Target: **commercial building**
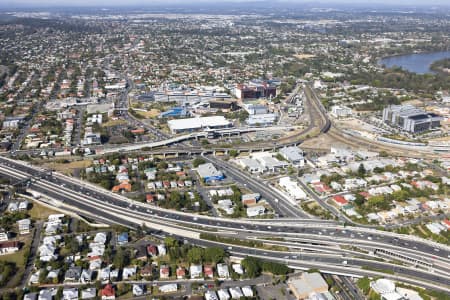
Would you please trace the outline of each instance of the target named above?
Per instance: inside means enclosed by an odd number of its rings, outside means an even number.
[[[331,114],[337,118],[344,118],[348,117],[352,115],[352,109],[348,108],[348,107],[336,105],[331,108]]]
[[[315,294],[326,293],[328,290],[328,285],[319,273],[308,273],[304,272],[301,277],[297,279],[293,279],[289,281],[288,285],[291,290],[296,298],[297,299],[305,299],[309,297],[309,295]]]
[[[269,113],[265,114],[258,114],[250,115],[246,121],[246,123],[250,126],[259,126],[270,125],[276,122],[277,118],[277,115],[273,113]]]
[[[305,162],[303,151],[297,147],[293,146],[289,147],[286,147],[279,150],[280,155],[285,159],[295,166],[299,166],[300,167],[304,166],[304,162]]]
[[[227,120],[222,116],[212,116],[210,117],[200,117],[183,119],[171,120],[167,122],[170,130],[174,134],[182,132],[189,132],[196,131],[204,129],[214,129],[227,128],[232,126],[231,122]]]
[[[433,113],[428,113],[411,105],[392,105],[387,107],[383,111],[383,122],[384,122],[390,125],[398,127],[405,131],[413,133],[417,133],[429,130],[435,128],[440,127],[440,122],[443,118]]]
[[[197,171],[199,175],[205,182],[218,181],[222,180],[225,178],[222,172],[216,169],[216,167],[211,163],[204,163],[206,164],[202,164],[197,167]]]
[[[247,85],[241,84],[236,87],[234,91],[236,98],[244,100],[249,99],[267,98],[271,98],[276,97],[277,93],[277,89],[276,85],[268,82],[264,81],[255,80],[250,82]]]
[[[290,196],[296,200],[306,199],[306,193],[299,187],[297,183],[293,181],[288,177],[283,177],[279,179],[279,185],[286,190],[286,191]]]

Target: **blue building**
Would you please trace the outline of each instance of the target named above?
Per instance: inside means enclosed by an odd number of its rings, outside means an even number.
[[[119,245],[123,245],[128,243],[128,237],[129,239],[128,232],[124,232],[120,234],[119,234],[117,238],[117,242]]]
[[[187,115],[187,112],[185,108],[181,107],[174,107],[169,110],[161,113],[159,117],[161,118],[176,117],[182,117]]]

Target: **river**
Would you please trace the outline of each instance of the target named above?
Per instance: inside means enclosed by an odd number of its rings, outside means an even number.
[[[447,58],[450,58],[450,51],[441,51],[437,52],[421,53],[395,56],[387,57],[380,60],[379,63],[380,65],[384,65],[389,68],[396,66],[401,67],[406,70],[420,74],[433,73],[430,69],[430,66],[433,62]]]

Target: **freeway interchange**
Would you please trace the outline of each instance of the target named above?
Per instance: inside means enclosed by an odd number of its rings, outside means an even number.
[[[170,234],[190,243],[206,247],[216,245],[227,248],[231,255],[241,257],[249,255],[281,262],[293,268],[303,269],[316,268],[326,273],[359,277],[364,276],[381,276],[411,284],[450,293],[450,247],[407,235],[401,235],[366,227],[347,227],[336,222],[315,219],[301,210],[286,197],[257,179],[251,177],[229,164],[209,154],[230,149],[201,148],[184,145],[183,149],[170,148],[158,150],[162,153],[202,154],[204,159],[218,166],[226,175],[246,184],[252,190],[257,191],[268,200],[280,218],[268,220],[224,219],[185,213],[164,209],[131,200],[82,181],[56,173],[50,174],[46,170],[5,157],[0,157],[0,175],[10,179],[14,182],[21,182],[27,185],[27,192],[42,195],[42,201],[62,211],[88,218],[107,224],[117,224],[134,228],[144,225],[149,228],[155,229],[157,234]],[[306,135],[316,129],[321,133],[336,135],[331,123],[317,96],[309,86],[305,86],[305,93],[309,106],[310,124],[305,130],[293,137],[270,144],[252,145],[245,145],[235,148],[239,151],[256,151],[300,144]],[[200,233],[209,233],[225,238],[235,238],[248,241],[262,241],[266,245],[280,246],[287,250],[272,251],[265,249],[233,245],[226,242],[217,242],[202,238]],[[157,141],[155,147],[167,146],[185,140],[176,138]],[[136,144],[125,147],[126,152],[148,148],[148,144]],[[355,143],[349,139],[344,139],[348,143]],[[119,149],[107,149],[112,152]]]
[[[106,224],[119,224],[131,227],[145,225],[150,228],[155,228],[201,246],[219,245],[227,248],[232,255],[243,257],[249,255],[282,262],[294,268],[317,268],[324,272],[356,276],[382,276],[408,283],[446,292],[450,292],[450,248],[443,245],[411,236],[365,228],[353,227],[345,227],[335,222],[297,217],[268,220],[229,220],[172,211],[137,202],[109,192],[101,190],[92,185],[57,173],[49,174],[44,170],[27,164],[2,157],[0,161],[1,168],[0,174],[17,182],[22,181],[29,182],[27,191],[41,194],[51,204],[62,210],[94,219]],[[226,237],[231,237],[247,240],[260,240],[272,245],[285,246],[289,250],[275,251],[234,245],[206,240],[200,237],[201,232]],[[382,250],[393,256],[385,260],[374,254]]]

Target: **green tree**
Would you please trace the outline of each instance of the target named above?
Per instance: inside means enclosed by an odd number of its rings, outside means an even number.
[[[188,261],[191,263],[200,263],[203,261],[204,255],[204,249],[199,247],[194,247],[189,250],[187,254]]]
[[[205,261],[215,264],[223,260],[225,253],[224,249],[219,247],[209,247],[205,249],[204,255]]]

